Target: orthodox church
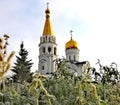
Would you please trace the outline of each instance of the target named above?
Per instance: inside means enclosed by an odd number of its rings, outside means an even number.
[[[51,74],[51,73],[56,71],[57,70],[57,66],[55,62],[52,61],[54,61],[58,58],[57,53],[57,49],[56,38],[53,32],[52,27],[50,20],[50,10],[47,4],[47,9],[45,10],[46,18],[44,27],[42,35],[40,38],[39,49],[39,57],[38,55],[39,61],[38,68],[38,72],[45,75],[47,74]],[[69,71],[73,73],[77,73],[77,75],[81,75],[83,71],[89,67],[90,67],[90,65],[88,61],[86,61],[80,62],[79,59],[79,49],[78,44],[74,39],[73,41],[72,35],[72,31],[70,31],[71,35],[71,37],[69,41],[65,44],[65,53],[67,62],[66,65]]]

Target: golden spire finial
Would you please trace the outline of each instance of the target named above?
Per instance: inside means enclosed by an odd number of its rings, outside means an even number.
[[[50,14],[49,5],[48,1],[47,4],[47,8],[45,12],[46,14],[47,19],[48,18]]]
[[[72,38],[72,36],[73,30],[70,30],[71,40]]]
[[[50,16],[49,3],[47,1],[47,9],[45,11],[46,15],[46,19],[43,32],[43,35],[50,35],[54,36],[54,34],[52,30],[52,27],[50,21]]]

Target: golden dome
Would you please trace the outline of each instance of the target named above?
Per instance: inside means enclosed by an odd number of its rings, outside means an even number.
[[[50,10],[47,8],[45,11],[46,15],[49,15],[50,14]]]
[[[72,36],[70,40],[71,41],[69,41],[65,44],[65,48],[68,49],[78,49],[78,43],[72,39]]]

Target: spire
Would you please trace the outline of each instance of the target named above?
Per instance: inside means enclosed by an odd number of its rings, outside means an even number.
[[[47,3],[47,9],[45,11],[46,15],[46,19],[43,32],[43,35],[47,35],[45,36],[49,35],[54,36],[54,34],[52,30],[52,27],[50,21],[50,16],[49,3]]]

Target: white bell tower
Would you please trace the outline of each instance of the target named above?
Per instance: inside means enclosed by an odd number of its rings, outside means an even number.
[[[46,16],[46,17],[43,33],[41,37],[40,37],[39,52],[39,60],[38,69],[40,73],[45,75],[46,74],[52,74],[50,73],[55,72],[56,68],[55,59],[57,59],[57,51],[56,36],[55,38],[54,34],[52,30],[52,27],[50,21],[50,11],[48,7],[48,2],[47,4],[47,9],[45,10]]]

